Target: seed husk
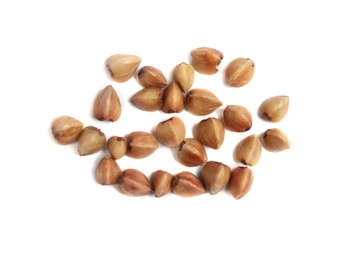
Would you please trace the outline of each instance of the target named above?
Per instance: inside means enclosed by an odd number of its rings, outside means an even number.
[[[206,151],[204,147],[197,139],[193,138],[186,138],[182,143],[179,148],[177,152],[177,160],[183,165],[188,167],[192,167],[204,164],[207,160],[207,156]]]
[[[218,66],[223,58],[223,53],[215,49],[207,47],[201,47],[191,51],[191,63],[195,70],[199,72],[200,73],[210,75],[215,74],[218,70]]]
[[[251,166],[255,166],[259,161],[261,156],[262,150],[262,146],[260,141],[257,135],[253,134],[243,139],[236,147],[235,151],[237,160],[242,163]]]
[[[125,138],[117,136],[112,136],[108,139],[107,144],[107,148],[110,154],[114,160],[117,160],[124,156],[126,153],[126,152],[128,145],[127,141]]]
[[[104,185],[117,184],[121,175],[122,172],[119,166],[115,160],[110,156],[106,155],[100,161],[96,168],[96,174],[95,172],[97,182],[102,185]]]
[[[225,109],[224,108],[223,116],[224,122],[226,129],[227,129],[234,132],[245,132],[249,130],[252,126],[252,117],[249,111],[244,107],[240,105],[227,105]]]
[[[144,87],[156,87],[161,88],[166,86],[167,85],[167,81],[163,73],[158,69],[152,66],[143,66],[139,71],[137,76],[139,84]]]
[[[254,74],[255,68],[254,62],[251,59],[247,58],[236,58],[229,64],[226,70],[225,76],[226,82],[229,85],[235,87],[241,87],[245,85],[250,82]]]
[[[223,143],[225,135],[225,130],[223,124],[219,119],[212,117],[199,121],[199,123],[196,128],[196,139],[202,144],[214,149],[219,149]]]
[[[192,173],[187,171],[183,171],[174,176],[174,177],[171,184],[172,188],[172,192],[177,195],[183,197],[188,197],[186,198],[197,196],[202,194],[205,193],[205,188],[197,176],[196,176]]]
[[[119,180],[118,184],[118,188],[121,193],[127,196],[135,197],[136,196],[143,196],[148,195],[152,193],[152,190],[151,185],[148,179],[145,175],[145,174],[137,170],[133,169],[127,169],[125,170],[124,170]]]
[[[187,93],[186,100],[186,109],[191,113],[197,115],[207,115],[211,113],[221,106],[222,106],[223,103],[210,91],[206,89],[198,88],[194,88],[196,89],[192,89]]]
[[[288,111],[289,105],[289,97],[287,96],[276,96],[266,99],[261,105],[261,112],[264,118],[271,122],[278,122],[282,120],[286,115]]]
[[[91,126],[87,126],[82,130],[78,140],[78,153],[81,157],[82,156],[88,155],[96,153],[101,150],[102,150],[106,143],[106,138],[104,133],[99,129],[95,127]]]
[[[202,169],[201,176],[203,183],[207,189],[210,194],[212,195],[216,194],[225,188],[229,182],[231,171],[230,167],[220,162],[210,161],[208,161],[203,167]]]
[[[51,131],[53,136],[58,143],[63,145],[70,144],[77,140],[83,128],[83,123],[70,116],[62,116],[55,118],[51,123]]]
[[[192,86],[194,82],[195,71],[193,66],[184,62],[183,62],[179,64],[174,68],[173,73],[174,80],[176,81],[183,92],[187,92]]]
[[[173,175],[166,171],[161,170],[157,170],[159,171],[154,172],[151,177],[151,182],[155,197],[158,198],[164,196],[170,192],[171,190],[171,184],[173,177]]]
[[[146,87],[148,88],[144,88],[139,91],[131,98],[131,102],[137,107],[142,110],[152,112],[161,109],[163,105],[163,91],[161,88],[155,87]]]
[[[141,61],[141,58],[137,56],[128,54],[117,54],[110,56],[106,61],[106,66],[113,80],[120,83],[128,81],[135,73]]]
[[[229,190],[233,197],[238,200],[239,199],[246,195],[249,191],[253,182],[254,176],[253,178],[253,173],[251,169],[247,167],[241,166],[239,166],[234,169],[231,173],[231,175],[229,183]]]
[[[186,131],[185,126],[183,122],[180,118],[176,117],[171,117],[171,118],[165,121],[159,123],[156,127],[154,131],[154,134],[157,140],[161,143],[171,148],[180,146],[180,145],[183,141],[185,139],[185,135]]]
[[[138,159],[144,158],[152,154],[157,150],[159,146],[157,141],[155,137],[151,134],[143,131],[135,131],[130,134],[128,140],[128,148],[126,152],[126,155],[133,158]]]
[[[165,89],[163,95],[163,105],[161,110],[165,113],[179,113],[183,111],[184,107],[185,100],[182,91],[178,85],[175,81],[172,81]]]
[[[118,120],[121,114],[122,109],[119,97],[115,90],[114,89],[111,85],[109,85],[103,89],[97,96],[95,99],[94,104],[94,110],[93,108],[94,115],[97,120],[103,121],[105,120],[114,122]]]
[[[283,151],[290,148],[291,144],[289,139],[286,133],[281,130],[277,128],[273,128],[265,131],[263,137],[264,144],[264,148],[272,152],[278,152]]]

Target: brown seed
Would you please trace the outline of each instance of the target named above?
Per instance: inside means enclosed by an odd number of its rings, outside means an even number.
[[[185,103],[184,96],[178,84],[174,81],[168,85],[164,91],[163,96],[163,102],[162,111],[165,113],[179,113],[183,111],[184,107],[184,101]]]
[[[230,63],[226,70],[225,78],[228,85],[235,87],[241,87],[245,85],[250,82],[254,74],[255,68],[254,64],[252,60],[248,58],[237,58]]]
[[[113,80],[120,83],[128,81],[135,73],[141,61],[141,58],[137,56],[133,55],[125,54],[117,54],[110,56],[106,61],[106,66]]]
[[[104,156],[100,161],[96,169],[96,179],[98,183],[104,185],[117,184],[117,181],[118,182],[122,172],[119,166],[113,158],[109,156]]]
[[[205,193],[205,189],[203,185],[199,179],[193,174],[190,172],[184,171],[180,173],[174,176],[174,177],[171,184],[172,186],[172,192],[177,195],[183,197],[192,197],[200,195],[204,193]]]
[[[183,141],[184,140],[186,131],[185,126],[183,122],[180,118],[176,117],[171,117],[171,118],[165,121],[159,123],[156,127],[154,131],[154,134],[158,141],[163,144],[167,146],[172,148],[174,147],[178,147]]]
[[[238,200],[239,199],[246,195],[249,191],[253,182],[253,174],[252,170],[247,167],[243,167],[239,166],[232,171],[229,183],[229,190],[233,197]]]
[[[200,88],[196,88],[191,90],[187,93],[186,100],[186,109],[191,113],[197,115],[207,115],[211,113],[221,106],[222,106],[223,103],[210,91],[205,89]]]
[[[141,172],[137,170],[133,169],[128,169],[124,170],[119,180],[118,185],[119,191],[123,194],[127,196],[135,197],[136,196],[143,196],[148,195],[152,193],[152,190],[151,185],[147,177]]]
[[[182,164],[185,166],[190,167],[196,166],[204,164],[207,160],[207,155],[204,147],[199,141],[194,138],[186,138],[182,143],[179,148],[177,152],[177,160]]]
[[[116,136],[111,136],[108,140],[107,144],[107,148],[110,154],[113,158],[115,160],[117,160],[124,156],[126,154],[127,146],[128,146],[127,141],[125,138]]]
[[[127,148],[126,154],[130,157],[138,159],[144,158],[154,153],[156,149],[158,149],[159,146],[157,141],[155,137],[149,133],[141,131],[134,131],[136,132],[132,132],[129,136],[128,145],[128,150]]]
[[[106,143],[106,138],[104,133],[99,129],[95,127],[91,126],[86,126],[81,132],[80,136],[78,140],[78,154],[81,156],[88,155],[96,153],[101,150],[102,150]]]
[[[235,150],[237,160],[242,163],[251,166],[255,166],[259,161],[261,156],[262,150],[261,142],[260,141],[257,135],[253,134],[243,139],[237,146]]]
[[[121,114],[122,109],[119,97],[114,89],[111,85],[109,85],[103,89],[97,96],[95,99],[94,104],[94,108],[93,110],[95,118],[102,121],[104,120],[111,121],[113,122],[118,120]]]
[[[227,129],[234,132],[245,132],[249,130],[252,126],[252,117],[249,111],[244,107],[240,105],[229,105],[224,109],[223,116],[224,122],[226,129]]]
[[[51,124],[51,129],[53,136],[58,143],[64,145],[72,143],[76,140],[77,140],[83,128],[83,123],[70,116],[61,116],[54,119]]]
[[[265,131],[263,136],[264,144],[265,149],[272,152],[278,152],[283,151],[290,148],[290,142],[288,137],[286,133],[279,129],[275,128],[271,129],[269,129]]]
[[[213,161],[209,161],[202,167],[201,177],[205,186],[210,194],[213,195],[219,192],[225,188],[229,182],[231,171],[230,167],[222,163]]]
[[[152,174],[151,179],[152,189],[153,187],[155,197],[158,198],[163,196],[167,194],[171,191],[171,184],[173,177],[173,175],[165,171],[159,170]]]
[[[225,135],[225,132],[223,124],[219,119],[212,117],[199,121],[196,130],[196,139],[202,144],[214,149],[219,149],[223,143]]]
[[[218,70],[218,66],[223,58],[223,54],[219,51],[215,49],[206,47],[201,47],[191,51],[191,56],[192,58],[191,63],[195,69],[197,71],[200,73],[210,75],[215,74]]]
[[[194,82],[195,71],[192,65],[183,62],[179,64],[174,68],[173,73],[174,80],[178,83],[179,87],[181,88],[183,92],[187,92],[192,86]]]
[[[289,97],[287,96],[275,96],[267,99],[262,103],[261,108],[261,112],[264,117],[271,122],[278,122],[282,120],[286,115],[288,111],[289,103]]]
[[[146,87],[148,88],[144,88],[136,93],[131,99],[131,102],[137,107],[142,110],[151,112],[154,111],[161,109],[163,105],[163,91],[161,88],[155,87]]]
[[[139,84],[144,87],[157,87],[161,88],[166,86],[167,85],[167,81],[163,73],[158,69],[152,66],[145,66],[140,69],[140,70],[137,75]]]

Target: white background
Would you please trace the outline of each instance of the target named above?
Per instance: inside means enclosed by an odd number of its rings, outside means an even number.
[[[318,259],[349,259],[348,167],[348,45],[348,12],[344,1],[115,1],[3,1],[0,5],[0,46],[1,130],[0,219],[0,259],[203,259]],[[135,54],[143,58],[140,66],[151,65],[160,69],[170,82],[173,67],[182,62],[189,62],[189,54],[192,49],[204,46],[215,48],[223,52],[224,58],[216,75],[208,76],[196,73],[194,86],[212,90],[224,105],[210,116],[219,117],[227,104],[241,104],[249,109],[253,118],[253,128],[246,133],[226,132],[225,144],[217,151],[207,149],[209,160],[221,161],[233,168],[239,165],[233,158],[233,150],[238,141],[250,134],[260,134],[268,128],[277,127],[289,134],[292,145],[290,150],[280,153],[271,153],[264,150],[259,164],[253,168],[255,179],[250,192],[238,202],[226,190],[214,196],[207,194],[187,199],[170,194],[157,200],[152,196],[131,198],[120,194],[116,188],[97,185],[94,175],[95,166],[106,151],[83,157],[77,154],[76,144],[65,146],[57,145],[50,132],[50,123],[56,116],[69,115],[81,120],[84,124],[97,126],[109,137],[113,135],[124,136],[135,130],[151,131],[157,123],[174,115],[157,112],[143,112],[129,104],[129,98],[141,88],[134,77],[124,84],[111,81],[104,67],[105,58],[117,53]],[[161,146],[154,154],[142,160],[123,158],[117,161],[122,169],[137,168],[149,176],[154,170],[163,169],[175,174],[186,169],[198,174],[200,167],[186,168],[175,161],[172,151]],[[123,111],[120,119],[115,123],[99,122],[92,117],[92,107],[95,96],[108,84],[112,84],[122,99]],[[224,68],[236,57],[250,57],[255,63],[256,69],[254,77],[248,85],[238,89],[226,86],[223,82]],[[257,116],[258,107],[264,99],[276,95],[290,95],[290,111],[282,122],[273,124],[263,121]],[[187,125],[187,137],[192,136],[192,126],[205,117],[194,116],[184,111],[178,115]]]

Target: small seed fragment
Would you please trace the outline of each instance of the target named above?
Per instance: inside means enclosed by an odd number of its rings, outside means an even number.
[[[255,68],[254,63],[251,59],[247,58],[238,58],[234,60],[228,65],[228,66],[226,70],[225,78],[228,85],[235,87],[241,87],[245,85],[250,82],[254,74]]]
[[[211,113],[221,106],[222,106],[223,103],[210,91],[206,89],[198,88],[194,88],[196,89],[192,89],[187,93],[186,100],[186,109],[191,113],[197,115],[207,115]]]
[[[229,190],[233,197],[238,200],[239,199],[246,195],[249,191],[253,182],[253,173],[251,169],[247,167],[239,166],[234,169],[231,173],[231,175],[229,183]]]
[[[143,196],[148,195],[152,193],[152,190],[151,185],[147,177],[141,172],[137,170],[133,169],[128,169],[124,170],[119,180],[118,184],[118,188],[121,193],[127,196],[135,197],[136,196]]]
[[[156,149],[158,149],[159,146],[157,141],[155,137],[149,133],[142,131],[134,131],[136,132],[132,132],[129,136],[128,143],[128,148],[126,152],[126,155],[133,158],[138,159],[144,158],[154,153]]]
[[[222,163],[213,161],[209,161],[202,167],[201,177],[205,186],[210,194],[213,195],[219,192],[225,188],[229,182],[231,171],[230,167]]]
[[[131,99],[131,102],[137,107],[142,110],[152,112],[161,109],[163,105],[163,91],[161,88],[155,87],[146,87],[148,88],[144,88],[136,93]]]
[[[225,132],[223,124],[219,119],[212,117],[199,121],[196,130],[196,139],[202,144],[214,149],[219,149],[223,143],[225,135]]]
[[[177,160],[182,164],[185,166],[190,167],[196,166],[204,164],[207,160],[207,156],[206,151],[204,147],[197,139],[193,138],[186,138],[182,143],[179,148],[177,152]]]
[[[108,139],[107,144],[107,148],[110,154],[113,158],[115,160],[117,160],[124,156],[126,154],[127,146],[128,146],[127,141],[125,138],[116,136],[112,136]]]
[[[152,189],[153,187],[155,197],[158,198],[164,196],[170,192],[171,190],[171,184],[173,177],[173,175],[165,171],[159,170],[152,174],[151,179]]]
[[[110,56],[106,61],[106,66],[113,80],[120,83],[128,81],[135,73],[141,61],[141,58],[137,56],[133,55],[125,54],[117,54]]]
[[[112,157],[108,156],[104,156],[100,161],[96,168],[96,179],[98,183],[104,185],[117,184],[117,181],[118,182],[122,172],[119,166],[115,160]]]
[[[53,136],[58,143],[64,145],[72,143],[79,138],[79,136],[83,128],[83,123],[70,116],[62,116],[55,118],[51,123],[51,131],[53,135]]]
[[[144,66],[139,71],[137,76],[139,84],[144,87],[157,87],[161,88],[166,86],[167,85],[167,81],[163,73],[158,69],[152,66]]]
[[[259,161],[261,156],[262,150],[262,146],[260,141],[257,135],[253,134],[243,139],[236,147],[235,151],[237,160],[242,163],[251,166],[255,166]]]
[[[106,143],[106,138],[104,133],[99,129],[95,127],[91,126],[86,126],[81,132],[80,136],[78,140],[78,153],[81,157],[82,156],[88,155],[96,153],[101,150],[102,150]]]
[[[261,112],[264,117],[271,122],[278,122],[282,120],[286,115],[288,111],[289,103],[289,97],[287,96],[275,96],[267,99],[262,103],[261,108]]]
[[[162,111],[165,113],[179,113],[183,111],[184,107],[184,101],[185,103],[184,96],[178,84],[174,81],[168,85],[164,91],[163,96],[163,102]]]
[[[195,71],[193,66],[184,62],[183,62],[179,64],[174,68],[173,73],[174,80],[178,83],[179,87],[181,88],[183,92],[187,92],[192,86],[194,82]]]
[[[265,149],[272,152],[278,152],[283,151],[290,148],[291,145],[288,137],[286,133],[281,130],[277,128],[272,128],[274,129],[269,129],[265,131],[263,136],[264,144]]]
[[[154,131],[154,134],[157,140],[161,143],[167,146],[172,148],[174,147],[178,147],[183,141],[184,140],[186,131],[185,126],[183,122],[180,118],[176,117],[171,117],[171,118],[165,121],[159,123],[156,127]]]
[[[190,172],[184,171],[180,173],[174,176],[174,177],[171,184],[172,186],[172,192],[177,195],[183,197],[188,197],[186,198],[197,196],[202,194],[205,193],[205,188],[199,179],[193,174]]]
[[[192,56],[191,62],[192,66],[200,73],[210,75],[215,74],[218,70],[218,66],[223,58],[223,53],[215,49],[207,47],[201,47],[191,51],[191,58]]]
[[[122,109],[120,101],[118,95],[114,89],[111,85],[109,85],[103,89],[97,96],[95,99],[94,104],[94,108],[93,110],[95,118],[102,121],[104,120],[111,121],[113,122],[118,120],[121,114]]]
[[[224,109],[223,116],[224,122],[226,129],[227,129],[234,132],[245,132],[249,130],[252,126],[252,117],[249,111],[244,107],[240,105],[229,105]]]

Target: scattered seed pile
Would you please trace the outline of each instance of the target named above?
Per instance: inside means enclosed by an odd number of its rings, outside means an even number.
[[[186,129],[182,120],[178,117],[174,116],[165,121],[159,123],[155,128],[154,135],[148,132],[136,131],[129,134],[128,138],[112,136],[107,140],[105,134],[99,129],[93,126],[84,127],[82,122],[69,116],[61,116],[53,120],[51,124],[52,134],[59,144],[66,145],[78,140],[78,154],[82,156],[93,154],[99,152],[106,146],[110,154],[103,157],[100,161],[95,171],[97,182],[103,185],[112,185],[117,184],[120,192],[128,196],[142,196],[154,193],[155,197],[162,197],[170,192],[183,197],[193,197],[208,192],[213,195],[227,187],[234,198],[240,199],[249,191],[253,181],[253,173],[251,168],[259,162],[262,151],[262,146],[267,150],[273,152],[279,152],[290,148],[290,142],[286,134],[278,128],[269,129],[264,132],[262,144],[256,134],[248,136],[239,142],[235,149],[236,158],[245,166],[239,166],[232,170],[226,165],[220,162],[208,161],[205,146],[214,149],[219,149],[224,142],[225,130],[236,132],[247,132],[252,126],[252,118],[250,113],[244,106],[231,104],[225,107],[222,121],[214,117],[210,117],[200,121],[197,125],[197,130],[194,138],[185,138]],[[155,111],[160,110],[166,113],[179,113],[185,109],[190,113],[201,116],[208,115],[224,104],[210,90],[198,88],[191,89],[194,82],[195,71],[202,74],[211,75],[216,73],[223,57],[221,52],[213,48],[201,47],[191,51],[191,60],[190,64],[183,62],[174,67],[173,74],[173,81],[168,84],[167,80],[160,70],[151,66],[145,66],[140,69],[137,75],[138,82],[143,88],[131,98],[131,102],[140,109],[146,111]],[[135,169],[120,170],[117,160],[125,155],[134,158],[144,158],[152,154],[159,146],[159,142],[168,147],[178,149],[176,158],[178,162],[185,166],[191,167],[203,165],[200,178],[187,170],[174,175],[161,170],[154,172],[149,180],[146,175]],[[118,95],[112,86],[108,85],[99,93],[95,99],[93,110],[94,115],[97,120],[117,121],[121,115],[122,109]],[[106,66],[113,80],[119,83],[126,82],[134,75],[141,62],[141,58],[135,55],[117,54],[109,57],[106,61]],[[229,86],[238,88],[244,86],[250,82],[254,74],[255,66],[252,60],[247,58],[236,58],[230,63],[225,72],[225,81]],[[271,122],[278,122],[284,118],[288,111],[289,101],[289,96],[274,96],[264,101],[261,105],[262,115]]]

